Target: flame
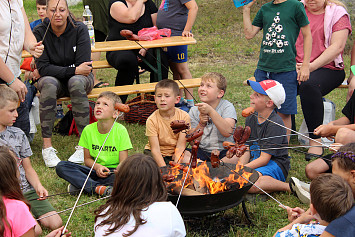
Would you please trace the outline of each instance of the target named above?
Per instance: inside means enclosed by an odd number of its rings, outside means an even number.
[[[185,182],[184,188],[194,186],[196,190],[205,194],[213,194],[221,192],[228,191],[232,185],[239,184],[239,188],[242,188],[246,184],[247,184],[250,177],[253,174],[244,170],[244,166],[240,163],[236,164],[235,169],[231,171],[231,174],[227,177],[220,179],[216,177],[212,179],[209,170],[205,160],[205,162],[199,163],[195,169],[191,169],[189,173],[190,173]],[[178,167],[174,167],[170,169],[169,174],[177,176],[181,172]],[[186,176],[186,173],[184,173],[181,179],[177,179],[177,181],[173,182],[176,185],[181,187]]]

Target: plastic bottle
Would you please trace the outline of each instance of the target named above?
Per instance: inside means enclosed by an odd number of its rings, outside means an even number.
[[[88,28],[88,30],[90,38],[91,46],[95,46],[95,39],[93,23],[93,16],[91,11],[90,10],[88,5],[86,5],[83,14],[83,22]]]

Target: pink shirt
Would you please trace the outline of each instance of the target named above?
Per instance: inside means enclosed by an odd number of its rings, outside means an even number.
[[[309,19],[312,37],[312,50],[310,60],[312,62],[321,55],[326,48],[325,45],[324,22],[324,18],[325,14],[315,15],[309,12],[306,7],[306,13]],[[332,28],[332,33],[340,30],[347,29],[351,32],[351,26],[349,18],[346,14],[339,19],[339,21],[334,24]],[[303,62],[303,55],[304,57],[303,48],[303,35],[300,33],[296,42],[296,52],[297,50],[296,61],[299,62]],[[334,61],[333,61],[322,67],[327,68],[334,70],[341,70],[345,67],[340,68],[336,67]],[[343,52],[340,53],[343,55]]]
[[[37,224],[36,220],[33,217],[30,211],[28,206],[23,202],[19,200],[9,199],[5,197],[3,197],[3,201],[5,205],[6,209],[6,214],[7,220],[11,228],[12,232],[12,234],[11,234],[10,230],[6,224],[4,222],[5,226],[5,230],[4,235],[6,237],[16,237],[21,236],[27,232]]]

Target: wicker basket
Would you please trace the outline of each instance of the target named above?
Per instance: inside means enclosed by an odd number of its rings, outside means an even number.
[[[138,123],[145,126],[147,118],[157,109],[157,107],[154,100],[154,96],[150,94],[148,94],[142,93],[142,94],[126,102],[126,104],[130,106],[130,110],[129,112],[124,114],[124,120],[129,123]]]

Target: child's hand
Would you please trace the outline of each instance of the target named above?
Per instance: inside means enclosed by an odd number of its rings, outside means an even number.
[[[182,33],[182,36],[185,37],[193,37],[193,34],[189,31],[184,30]]]
[[[286,207],[287,209],[286,210],[288,215],[288,219],[291,223],[292,222],[302,215],[302,214],[306,212],[302,209],[298,207],[292,208],[291,208],[287,206]]]
[[[253,4],[257,1],[255,0],[254,0],[248,4],[243,6],[243,10],[245,9],[249,9],[253,6],[251,5],[255,5]]]
[[[64,226],[63,226],[59,228],[55,230],[54,230],[47,235],[46,237],[61,237],[59,236],[69,237],[71,236],[71,232],[68,233],[68,230],[65,230],[65,233],[67,234],[61,235],[61,234],[64,228]]]
[[[200,123],[202,126],[206,126],[209,120],[209,116],[206,114],[202,114],[201,112],[199,116],[200,122]]]
[[[95,170],[98,176],[98,177],[103,178],[105,178],[109,176],[110,172],[110,171],[107,167],[97,164],[99,165]]]
[[[198,108],[198,109],[200,113],[205,115],[209,115],[209,113],[214,109],[211,106],[206,103],[198,103],[194,105],[199,107]]]
[[[48,195],[48,192],[41,184],[39,185],[35,188],[36,192],[39,197],[38,201],[39,200],[45,200]]]

